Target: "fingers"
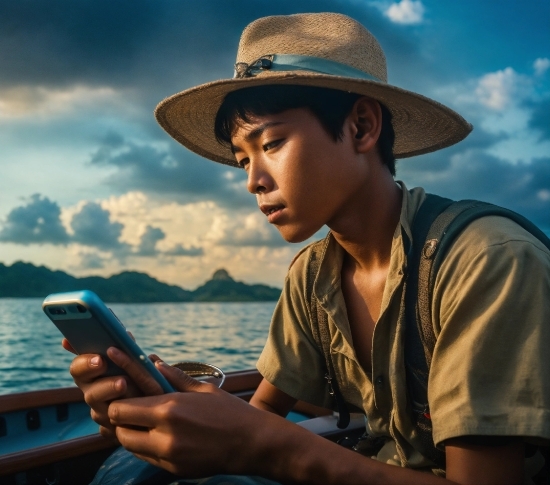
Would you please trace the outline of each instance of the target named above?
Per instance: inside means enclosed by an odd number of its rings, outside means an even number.
[[[177,391],[184,392],[208,392],[210,389],[210,385],[199,381],[191,377],[182,371],[165,363],[156,356],[152,355],[151,357],[157,357],[154,361],[157,368]]]
[[[277,433],[280,422],[285,423],[282,418],[253,408],[240,399],[216,388],[212,385],[198,383],[199,392],[178,392],[161,395],[113,401],[110,405],[108,412],[111,424],[115,426],[117,438],[125,448],[150,462],[177,474],[188,476],[204,476],[223,470],[230,473],[242,472],[247,458],[234,459],[235,449],[242,449],[242,443],[256,442],[266,419],[272,424],[270,433]]]
[[[107,364],[101,356],[94,354],[83,354],[76,357],[73,360],[70,366],[70,372],[75,382],[80,388],[82,384],[87,384],[92,382],[96,379],[104,374],[107,369]]]
[[[127,427],[132,426],[151,428],[155,427],[158,423],[159,419],[161,420],[169,414],[170,404],[160,407],[166,396],[150,396],[137,399],[125,399],[110,403],[108,407],[108,416],[110,425]],[[156,415],[161,413],[161,417]]]
[[[164,468],[173,473],[177,472],[176,467],[170,461],[166,461],[165,457],[170,455],[170,446],[166,446],[166,440],[153,431],[144,430],[137,430],[130,428],[116,427],[116,436],[121,445],[126,449],[132,453],[138,458],[155,466]]]
[[[77,353],[71,345],[66,338],[63,338],[61,343],[63,348],[68,351],[74,353],[72,354],[77,354]]]
[[[104,377],[104,374],[107,369],[107,363],[105,359],[98,355],[90,354],[84,354],[74,358],[71,366],[70,371],[76,384],[80,387],[84,394],[84,400],[90,406],[92,419],[100,425],[110,431],[111,436],[114,432],[108,416],[108,407],[110,402],[117,399],[141,396],[142,393],[127,376],[112,376]]]
[[[123,427],[116,427],[116,437],[123,447],[131,452],[149,457],[152,447],[150,442],[151,440],[150,432],[147,430],[139,430]]]
[[[120,444],[118,439],[116,435],[116,427],[112,426],[108,428],[100,425],[99,429],[99,433],[105,438],[114,442],[118,444]]]
[[[112,361],[126,372],[141,391],[146,395],[160,395],[164,393],[161,387],[154,379],[139,363],[135,362],[125,353],[114,347],[110,347],[107,351],[108,356]]]
[[[100,379],[87,389],[85,393],[85,402],[91,407],[97,409],[103,405],[104,405],[106,410],[110,401],[124,397],[131,397],[126,395],[128,385],[124,377],[107,377],[109,378]]]
[[[93,384],[88,386],[84,392],[84,399],[91,409],[91,417],[95,422],[108,429],[113,428],[108,416],[108,409],[111,401],[118,399],[141,396],[141,392],[136,387],[129,384],[126,377],[108,377],[96,380]]]

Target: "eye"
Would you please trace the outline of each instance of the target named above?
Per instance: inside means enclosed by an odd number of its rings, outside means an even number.
[[[247,157],[244,158],[240,160],[237,160],[237,163],[240,168],[246,169],[246,168],[249,163],[249,158]]]
[[[283,140],[279,139],[278,139],[265,144],[262,147],[264,151],[264,152],[274,148]]]

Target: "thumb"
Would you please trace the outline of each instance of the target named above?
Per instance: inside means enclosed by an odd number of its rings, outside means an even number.
[[[207,385],[193,378],[178,368],[170,366],[160,359],[155,361],[155,365],[160,372],[177,391],[184,392],[199,392],[203,391],[203,387]]]

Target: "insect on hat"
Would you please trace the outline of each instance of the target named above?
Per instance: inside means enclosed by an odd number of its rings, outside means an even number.
[[[346,91],[368,96],[384,104],[392,114],[392,123],[395,133],[394,153],[396,158],[403,158],[430,152],[449,146],[465,138],[472,128],[458,113],[439,103],[421,95],[388,84],[386,62],[382,48],[372,34],[358,22],[345,15],[333,13],[316,13],[264,17],[253,22],[244,29],[240,40],[233,78],[214,81],[183,91],[163,100],[156,108],[155,115],[158,122],[173,138],[194,152],[211,160],[233,166],[237,165],[231,150],[217,141],[214,132],[216,115],[226,95],[231,92],[245,88],[264,85],[300,85],[322,87]]]

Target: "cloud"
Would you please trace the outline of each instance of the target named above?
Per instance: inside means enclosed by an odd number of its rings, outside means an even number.
[[[108,183],[124,191],[137,190],[155,194],[164,199],[177,200],[187,202],[197,200],[210,199],[234,207],[250,207],[256,204],[254,198],[246,191],[246,175],[244,171],[206,160],[190,153],[175,143],[156,143],[137,142],[123,138],[120,134],[111,131],[106,134],[99,148],[92,155],[90,161],[91,165],[115,167],[119,170],[108,178]]]
[[[0,88],[0,119],[9,119],[29,117],[45,119],[65,115],[70,115],[89,107],[97,107],[97,105],[118,104],[120,93],[109,87],[92,87],[81,85],[76,85],[65,88],[48,88],[41,86],[22,86]]]
[[[185,247],[181,244],[176,244],[168,249],[166,250],[161,250],[157,247],[157,243],[165,239],[167,234],[160,228],[147,225],[144,232],[141,237],[140,242],[136,250],[129,254],[133,256],[139,256],[152,257],[159,256],[182,257],[180,256],[191,257],[201,256],[204,254],[204,250],[200,247],[191,246],[189,247]]]
[[[155,256],[157,252],[156,246],[158,242],[162,240],[166,237],[165,233],[161,229],[147,225],[144,233],[141,237],[141,240],[139,245],[135,254],[141,256]]]
[[[282,247],[288,244],[274,227],[267,222],[265,216],[259,213],[252,213],[240,218],[234,218],[227,214],[222,215],[216,218],[209,233],[206,238],[211,240],[220,245],[227,246],[249,246]]]
[[[508,107],[512,102],[514,97],[520,95],[523,87],[524,93],[528,82],[526,78],[517,74],[510,66],[502,70],[486,74],[479,79],[475,92],[478,101],[484,106],[493,110],[501,111]]]
[[[14,209],[9,213],[0,233],[0,242],[8,242],[21,245],[44,244],[63,245],[79,259],[79,267],[86,269],[101,269],[116,262],[123,263],[130,258],[148,258],[160,260],[178,257],[196,257],[204,255],[204,249],[197,244],[177,242],[171,234],[177,233],[177,218],[181,210],[174,211],[173,217],[164,217],[164,225],[168,227],[171,235],[168,241],[165,230],[147,223],[144,228],[136,217],[140,215],[153,221],[158,219],[155,214],[155,203],[150,207],[145,207],[149,200],[142,194],[131,194],[126,196],[126,208],[129,212],[123,220],[133,221],[129,226],[115,219],[108,208],[109,203],[82,201],[76,207],[61,209],[57,203],[35,193],[28,204]],[[160,212],[173,210],[174,204],[160,206]],[[133,208],[137,210],[137,214],[133,213],[127,202],[133,203]],[[204,215],[198,213],[197,218],[205,219]],[[207,203],[203,209],[211,210]],[[140,234],[127,234],[129,230]],[[163,245],[159,247],[161,240]]]
[[[69,237],[61,222],[60,216],[61,210],[58,204],[39,194],[33,194],[26,205],[15,208],[9,213],[0,233],[0,241],[9,242],[26,245],[33,244],[43,244],[47,243],[59,245],[66,245],[69,241]]]
[[[538,76],[542,76],[550,67],[550,59],[546,58],[538,58],[533,62],[533,67],[535,71],[535,75]]]
[[[550,232],[550,158],[550,94],[533,73],[523,74],[510,66],[460,83],[454,83],[438,90],[439,98],[465,116],[475,126],[472,134],[462,142],[447,149],[402,162],[398,165],[399,175],[410,185],[420,185],[430,191],[456,199],[470,198],[484,200],[513,209],[531,219],[545,230]]]
[[[72,237],[72,241],[88,246],[96,247],[100,249],[108,251],[119,250],[124,250],[126,245],[119,240],[124,226],[120,222],[111,222],[109,211],[103,209],[99,204],[93,202],[89,202],[84,205],[80,211],[74,215],[71,221],[71,226],[74,232]]]
[[[195,257],[204,255],[204,251],[203,248],[193,246],[185,247],[180,244],[178,244],[166,251],[162,252],[163,255],[172,256],[182,256]]]
[[[418,24],[422,22],[425,9],[421,1],[409,0],[402,0],[398,3],[392,3],[385,12],[385,15],[393,22],[401,24]]]
[[[0,2],[0,121],[19,138],[12,145],[13,158],[33,160],[43,155],[47,146],[57,169],[69,166],[79,173],[71,182],[71,202],[76,203],[81,187],[84,198],[104,197],[139,191],[158,198],[184,203],[210,201],[233,208],[251,208],[255,206],[255,198],[246,192],[244,172],[201,159],[176,143],[158,127],[152,115],[155,105],[166,96],[202,82],[232,76],[235,54],[241,32],[248,22],[261,16],[302,11],[343,11],[367,25],[394,56],[395,72],[406,71],[413,65],[421,72],[425,72],[414,53],[420,50],[414,39],[391,33],[392,23],[371,7],[345,2],[336,8],[332,0],[282,0],[274,3],[247,1],[245,9],[236,9],[232,3],[222,0],[183,2],[176,0],[163,0],[152,5],[148,0],[112,2],[106,0],[70,2],[63,0],[59,3]],[[90,189],[91,183],[100,185],[95,193]],[[24,194],[36,191],[32,185]],[[205,35],[209,30],[217,35]]]
[[[105,259],[96,253],[84,252],[80,254],[80,263],[79,267],[85,269],[100,269],[104,268],[106,263]]]
[[[485,148],[487,152],[510,163],[529,162],[534,158],[546,157],[550,150],[550,130],[548,122],[548,112],[550,94],[545,86],[539,82],[534,74],[519,73],[510,66],[503,69],[488,73],[461,83],[454,83],[436,90],[437,97],[458,111],[474,125],[474,133],[481,131],[495,137],[494,142]],[[461,151],[471,147],[468,138],[461,145]]]
[[[165,0],[154,2],[146,0],[81,0],[75,3],[66,0],[57,2],[0,2],[0,71],[4,85],[73,85],[87,83],[92,86],[138,87],[158,100],[164,95],[172,94],[174,86],[186,87],[207,74],[215,78],[230,77],[235,51],[241,31],[248,22],[265,15],[296,11],[296,0],[279,0],[276,4],[261,2],[246,2],[245,8],[235,8],[234,4],[225,0],[193,1]],[[304,11],[330,11],[333,4],[330,0],[300,0],[298,8]]]
[[[548,102],[548,39],[542,27],[547,7],[534,6],[510,8],[487,7],[483,1],[455,7],[448,2],[381,0],[376,7],[371,0],[283,0],[272,2],[245,0],[239,8],[226,0],[191,1],[109,0],[0,2],[0,143],[3,161],[4,205],[21,195],[40,192],[62,206],[57,239],[43,227],[19,237],[7,217],[15,205],[0,207],[4,222],[0,235],[26,243],[2,244],[5,258],[33,257],[39,264],[71,265],[79,272],[83,266],[105,275],[131,267],[189,287],[204,281],[204,276],[223,265],[238,279],[265,280],[279,285],[298,246],[286,245],[275,229],[258,216],[248,218],[255,209],[255,199],[245,191],[243,172],[200,159],[172,140],[157,126],[151,113],[160,99],[200,83],[231,76],[238,40],[243,27],[250,21],[263,15],[308,11],[340,11],[360,21],[379,39],[387,55],[391,82],[430,97],[443,82],[457,88],[444,100],[476,125],[473,133],[461,144],[433,154],[398,163],[398,174],[436,191],[514,203],[506,198],[508,187],[513,198],[527,193],[531,202],[521,209],[536,216],[544,209],[550,186],[543,172],[545,154],[550,153],[550,106]],[[95,245],[95,238],[79,235],[81,243],[72,240],[71,219],[91,200],[109,214],[105,227],[113,232],[109,241]],[[39,239],[59,242],[37,248],[29,245]],[[144,239],[147,226],[164,233],[164,239],[152,232]],[[507,22],[521,11],[523,22]],[[422,22],[409,27],[399,21]],[[137,256],[140,251],[156,255]],[[117,256],[125,252],[125,263]],[[537,178],[545,183],[534,187]],[[32,229],[41,224],[35,218]]]
[[[532,103],[531,106],[533,110],[532,113],[531,118],[529,122],[529,126],[534,129],[539,131],[542,140],[550,140],[550,97],[538,103]]]
[[[513,164],[476,148],[452,155],[445,169],[436,173],[430,170],[421,170],[417,167],[413,174],[409,173],[407,178],[415,185],[424,186],[427,191],[440,194],[455,199],[479,199],[507,207],[524,215],[548,232],[550,227],[550,157],[539,158],[526,163]],[[411,164],[416,160],[410,160]]]

